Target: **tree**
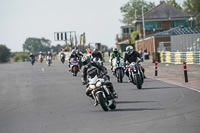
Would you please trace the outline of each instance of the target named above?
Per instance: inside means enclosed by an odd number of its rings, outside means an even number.
[[[199,15],[196,16],[195,21],[197,27],[199,27],[200,25],[200,8],[199,4],[200,6],[200,1],[198,0],[185,0],[183,3],[184,11],[187,12],[197,12]]]
[[[57,46],[51,46],[51,50],[52,49],[54,53],[59,53],[60,49],[62,46],[59,44],[55,45]]]
[[[1,44],[0,45],[0,63],[4,63],[9,61],[10,55],[11,54],[10,49],[8,49],[5,45]]]
[[[166,0],[166,3],[178,9],[182,10],[182,7],[175,1],[177,0]]]
[[[27,59],[28,61],[29,57],[29,54],[26,52],[16,52],[14,58],[15,63],[16,62],[21,61],[21,62],[26,60]]]
[[[49,51],[50,49],[50,47],[51,41],[47,39],[43,38],[39,39],[41,38],[27,38],[24,44],[23,45],[23,51],[27,51],[32,53],[36,53],[37,55],[40,51],[44,52],[42,51]]]
[[[131,44],[135,44],[135,41],[139,39],[139,32],[137,31],[135,31],[131,33]]]
[[[123,5],[120,9],[123,16],[123,20],[119,20],[123,23],[129,25],[133,23],[133,22],[137,17],[142,15],[142,7],[144,7],[144,12],[146,12],[152,8],[155,7],[155,3],[154,2],[150,2],[148,3],[143,0],[130,0],[129,2]],[[136,17],[135,15],[135,11],[137,15]]]

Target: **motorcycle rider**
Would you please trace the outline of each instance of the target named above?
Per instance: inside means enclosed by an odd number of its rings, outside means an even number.
[[[76,57],[78,60],[78,56],[75,49],[73,49],[71,54],[68,60],[69,61],[69,65],[68,65],[70,69],[70,67],[71,61],[70,63],[71,58],[72,58]]]
[[[35,57],[31,52],[30,54],[29,58],[30,56],[30,61],[34,60],[33,61],[35,60]]]
[[[99,72],[99,74],[102,73],[106,74],[107,73],[107,69],[103,66],[98,64],[98,63],[91,61],[91,57],[89,56],[84,56],[82,59],[83,67],[82,72],[82,76],[81,80],[84,86],[88,81],[87,76],[88,72],[95,68],[97,68],[97,69]],[[111,93],[113,93],[114,97],[117,98],[118,98],[118,96],[114,89],[113,85],[112,84],[109,80],[109,76],[107,75],[106,75],[103,77],[108,86],[107,86],[109,90],[110,88]],[[91,93],[92,90],[91,90],[87,88],[86,91],[86,95],[92,98],[93,98],[92,94]],[[96,100],[94,106],[97,106],[98,104]]]
[[[127,46],[126,48],[126,52],[124,58],[124,62],[126,67],[126,60],[129,64],[131,64],[129,63],[136,62],[138,57],[139,58],[142,60],[142,58],[141,54],[140,54],[136,51],[134,51],[132,46]],[[126,74],[129,78],[129,73],[127,69],[126,72]],[[143,67],[141,66],[143,73],[145,72],[143,71],[145,71]],[[145,75],[144,76],[144,78],[146,78]]]
[[[95,58],[95,57],[101,59],[99,60],[103,61],[102,55],[99,51],[98,53],[98,49],[96,47],[92,54],[92,57]]]
[[[62,50],[60,56],[61,58],[61,55],[63,59],[64,58],[65,60],[65,56],[66,56]]]
[[[82,68],[82,64],[81,60],[83,56],[83,53],[79,50],[77,46],[74,46],[73,50],[74,49],[75,50],[78,57],[80,68],[81,69]]]
[[[112,61],[114,58],[119,56],[119,57],[123,59],[123,57],[121,53],[117,51],[119,50],[117,48],[113,48],[113,52],[111,54],[111,71],[113,67],[112,65]]]
[[[42,59],[43,59],[43,55],[41,51],[40,51],[38,56],[39,60]]]
[[[52,55],[50,51],[49,50],[46,56],[46,59],[48,58],[47,57],[51,57],[51,64],[52,62]],[[49,60],[47,60],[45,60],[47,61]]]

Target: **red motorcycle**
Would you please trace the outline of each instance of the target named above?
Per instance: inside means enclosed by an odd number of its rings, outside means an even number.
[[[79,70],[80,66],[79,65],[79,60],[75,57],[71,59],[70,64],[70,70],[73,74],[73,76],[77,76],[77,74]]]

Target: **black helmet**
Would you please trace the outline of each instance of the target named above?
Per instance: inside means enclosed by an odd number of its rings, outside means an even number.
[[[83,65],[87,65],[90,64],[91,59],[90,56],[84,56],[81,60],[83,64]]]

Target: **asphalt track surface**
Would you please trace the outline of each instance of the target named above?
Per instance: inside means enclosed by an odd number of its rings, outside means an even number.
[[[37,62],[33,66],[28,62],[22,63],[0,64],[0,133],[107,133],[105,132],[114,133],[200,133],[200,93],[183,87],[148,78],[146,79],[142,89],[138,90],[135,85],[127,82],[128,81],[126,77],[124,79],[124,83],[117,83],[115,78],[111,75],[111,80],[117,92],[119,97],[117,100],[117,108],[108,112],[104,112],[100,106],[93,107],[94,101],[85,95],[85,86],[82,85],[80,81],[81,73],[78,73],[78,77],[73,77],[71,73],[68,72],[67,65],[55,60],[50,68],[43,62],[42,64]]]

